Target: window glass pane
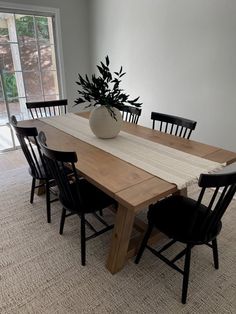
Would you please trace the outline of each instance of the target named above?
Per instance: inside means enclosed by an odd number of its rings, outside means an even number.
[[[56,64],[54,47],[53,45],[41,44],[40,45],[40,63],[42,70],[56,70]]]
[[[13,115],[15,115],[17,119],[18,120],[22,120],[23,118],[23,113],[21,109],[19,99],[17,98],[13,99],[9,98],[8,101],[10,116]]]
[[[46,17],[38,16],[39,17],[35,17],[36,26],[38,39],[40,41],[44,41],[49,42],[50,40],[50,29],[49,31],[51,19]]]
[[[29,102],[33,102],[44,101],[45,100],[43,96],[44,95],[32,95],[28,97],[27,98],[28,103]]]
[[[0,102],[4,101],[4,98],[2,85],[2,81],[0,78]],[[0,111],[1,113],[1,109]]]
[[[2,85],[0,80],[0,125],[4,125],[7,121],[8,123],[7,111],[5,101],[3,94]]]
[[[7,99],[13,98],[13,99],[18,97],[18,93],[16,81],[15,73],[3,73],[3,78],[5,85],[5,91]]]
[[[11,53],[10,44],[0,44],[0,66],[1,70],[6,70],[13,71],[13,62]]]
[[[44,92],[45,96],[46,95],[58,94],[59,92],[58,93],[57,75],[56,71],[45,71],[43,72],[42,73],[42,80]]]
[[[13,145],[11,137],[11,131],[9,126],[7,125],[1,126],[0,124],[0,151],[7,149],[9,149],[13,147]]]
[[[34,22],[34,18],[33,16],[21,15],[15,15],[16,25],[16,29],[19,41],[27,42],[36,40],[36,36]]]
[[[5,102],[0,100],[0,126],[3,125],[5,125],[8,121],[8,117],[6,108],[5,103]]]
[[[39,70],[38,57],[38,51],[36,42],[31,42],[25,43],[21,42],[19,46],[21,58],[21,62],[22,70],[33,70],[37,71]]]
[[[28,100],[29,96],[30,98],[34,98],[34,97],[38,99],[39,96],[41,98],[43,94],[42,92],[40,78],[40,73],[38,72],[23,72],[23,76],[25,84],[26,96]]]
[[[5,71],[17,71],[21,70],[19,56],[18,49],[18,45],[16,44],[0,44],[0,69],[4,70]]]
[[[55,100],[59,100],[59,95],[58,94],[56,95],[46,95],[45,97],[45,101]]]
[[[9,37],[8,22],[10,18],[13,18],[13,14],[4,13],[0,13],[0,42],[7,42],[9,41]]]

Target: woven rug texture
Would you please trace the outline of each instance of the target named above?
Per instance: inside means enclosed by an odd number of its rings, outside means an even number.
[[[31,180],[26,167],[16,169],[0,173],[0,309],[0,313],[46,313],[50,314],[85,313],[218,313],[236,313],[236,201],[232,202],[223,219],[223,229],[218,239],[220,263],[219,271],[214,269],[211,249],[205,246],[196,247],[193,251],[190,276],[188,300],[187,305],[182,305],[180,300],[181,294],[182,276],[173,270],[146,250],[139,264],[135,266],[133,258],[129,261],[124,269],[115,275],[111,275],[105,267],[105,263],[109,248],[112,231],[109,232],[87,242],[87,262],[85,268],[80,265],[80,230],[79,217],[73,216],[66,219],[63,236],[58,234],[61,210],[61,205],[57,202],[52,204],[52,224],[46,222],[45,196],[35,196],[34,204],[29,203]],[[173,256],[183,247],[179,244],[170,249],[169,256]],[[188,194],[192,197],[196,197],[198,190],[194,185]],[[114,219],[109,212],[105,211],[104,215],[109,219]]]

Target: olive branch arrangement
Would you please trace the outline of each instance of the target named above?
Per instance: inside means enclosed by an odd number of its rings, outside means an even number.
[[[122,65],[119,71],[112,73],[109,67],[110,61],[108,55],[105,58],[105,63],[101,62],[97,67],[99,72],[99,76],[93,74],[90,80],[86,74],[84,79],[79,73],[78,76],[78,81],[76,82],[80,87],[79,91],[78,89],[79,97],[75,101],[75,105],[79,105],[83,103],[88,103],[85,108],[98,105],[105,106],[108,111],[115,120],[116,118],[115,114],[112,108],[114,107],[118,109],[122,110],[122,106],[129,105],[137,107],[141,107],[142,103],[138,103],[139,97],[133,99],[129,99],[130,95],[127,94],[120,88],[121,78],[127,73],[123,72],[123,68]]]

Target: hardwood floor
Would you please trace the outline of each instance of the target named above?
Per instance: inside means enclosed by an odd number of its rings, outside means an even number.
[[[1,173],[8,170],[13,169],[19,168],[25,165],[27,165],[27,161],[26,161],[22,151],[23,150],[19,149],[18,150],[6,152],[0,154],[0,169]]]

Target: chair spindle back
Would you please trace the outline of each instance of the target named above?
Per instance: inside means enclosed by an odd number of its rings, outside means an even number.
[[[120,108],[119,109],[121,112],[122,117],[123,121],[125,121],[131,123],[138,124],[138,121],[142,111],[142,109],[130,106],[126,105],[128,106],[123,106]]]
[[[11,116],[10,121],[11,124],[15,132],[21,146],[23,152],[26,158],[31,170],[33,176],[37,178],[44,178],[45,176],[45,172],[43,167],[42,154],[37,140],[38,132],[36,128],[34,127],[19,127],[17,124],[17,120],[15,116]]]
[[[26,106],[32,118],[33,119],[58,115],[65,114],[67,111],[67,105],[68,103],[66,98],[62,100],[43,101],[37,102],[26,102]]]
[[[159,131],[175,135],[180,137],[189,139],[193,130],[195,129],[197,122],[195,121],[180,117],[165,114],[156,112],[152,112],[151,115],[151,119],[153,120],[152,129],[155,129],[156,125]]]
[[[212,197],[207,202],[207,210],[204,218],[201,225],[202,225],[201,230],[198,231],[203,233],[203,237],[208,238],[209,234],[213,233],[216,227],[219,223],[226,210],[232,199],[236,191],[236,171],[231,173],[219,174],[201,174],[198,184],[202,188],[198,198],[197,205],[198,207],[204,200],[204,204],[206,203],[205,198],[207,190],[214,188],[214,192],[212,193]],[[194,224],[197,218],[196,216],[192,226],[194,229]]]
[[[70,208],[74,208],[75,212],[79,207],[82,211],[82,200],[80,196],[79,187],[79,181],[75,165],[77,161],[77,156],[75,152],[66,152],[53,150],[47,147],[46,142],[46,137],[44,133],[40,131],[38,138],[39,144],[41,148],[46,165],[47,168],[51,175],[55,180],[59,189],[59,197],[63,205],[64,204],[70,204]],[[77,190],[77,194],[80,200],[80,204],[78,204],[78,198],[76,201],[71,190],[71,184],[73,184]],[[68,175],[68,169],[70,169],[70,175]]]

